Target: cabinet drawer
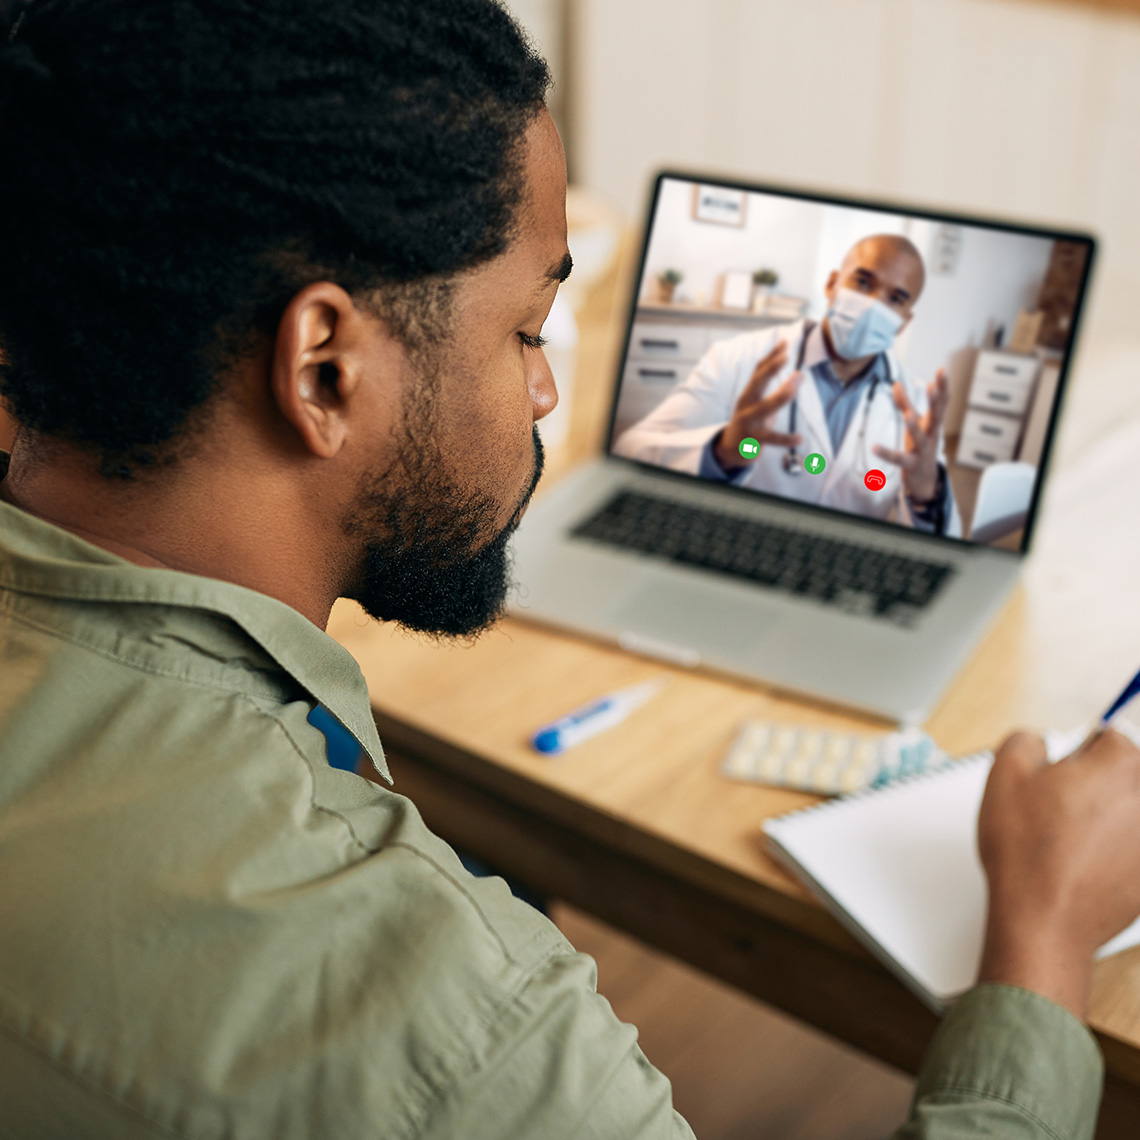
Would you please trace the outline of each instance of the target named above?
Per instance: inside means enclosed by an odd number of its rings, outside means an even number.
[[[623,391],[634,388],[651,390],[659,395],[666,392],[686,378],[692,370],[692,363],[673,364],[663,361],[643,361],[627,362],[623,375]]]
[[[1013,458],[1015,440],[1007,442],[992,442],[984,437],[962,435],[959,442],[956,462],[962,466],[980,469],[997,462],[1007,462]]]
[[[966,414],[961,431],[962,439],[974,438],[976,442],[994,447],[1015,447],[1021,430],[1021,420],[998,415],[985,411],[970,409]]]
[[[628,354],[630,360],[653,360],[686,361],[691,365],[703,355],[708,345],[709,331],[703,327],[637,322],[633,325]]]
[[[977,358],[974,374],[975,383],[983,381],[1008,382],[1027,384],[1032,382],[1036,375],[1039,367],[1039,359],[1035,356],[991,351],[981,351]]]
[[[1023,413],[1028,405],[1033,382],[1007,378],[987,379],[975,376],[970,392],[968,402],[971,407],[996,410],[1019,416]]]
[[[692,364],[672,366],[664,362],[639,361],[627,363],[623,373],[621,390],[615,428],[616,434],[620,434],[654,410],[691,371]]]
[[[653,378],[646,380],[636,379],[630,376],[631,368],[627,367],[624,377],[614,425],[615,438],[655,410],[673,391],[677,381]],[[683,378],[684,372],[677,372],[678,376]]]

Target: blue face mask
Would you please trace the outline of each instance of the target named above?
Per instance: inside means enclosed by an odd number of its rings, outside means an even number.
[[[828,330],[833,348],[838,355],[849,361],[880,354],[890,348],[905,319],[899,314],[874,298],[850,289],[840,288],[827,313]]]

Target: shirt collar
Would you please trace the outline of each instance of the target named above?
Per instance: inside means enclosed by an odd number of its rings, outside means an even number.
[[[823,335],[822,322],[816,322],[808,334],[804,355],[804,368],[808,370],[816,369],[822,372],[825,379],[844,387],[848,386],[836,377]],[[884,380],[889,374],[887,368],[886,353],[879,353],[870,367],[860,376],[852,382],[857,388],[872,380],[878,375]]]
[[[830,359],[823,336],[822,322],[815,322],[808,333],[804,353],[804,367],[810,369],[821,363],[830,363]]]
[[[126,603],[177,608],[223,616],[246,633],[288,674],[339,719],[365,749],[378,773],[392,784],[371,710],[366,683],[354,657],[343,647],[296,610],[281,601],[239,585],[179,571],[141,567],[0,500],[0,590],[84,603],[90,608],[106,603],[109,618],[113,618],[113,607]],[[7,476],[9,453],[0,450],[0,481]]]

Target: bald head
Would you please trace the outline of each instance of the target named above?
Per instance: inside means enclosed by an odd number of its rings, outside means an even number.
[[[828,297],[833,297],[835,288],[846,288],[872,295],[905,318],[909,316],[925,284],[925,269],[922,257],[914,243],[904,236],[895,234],[879,234],[867,237],[856,243],[847,254],[839,270],[832,273],[827,286]]]

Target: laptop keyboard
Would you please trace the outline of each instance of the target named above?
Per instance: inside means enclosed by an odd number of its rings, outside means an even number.
[[[952,566],[921,560],[627,490],[618,492],[596,514],[572,530],[575,536],[710,570],[839,607],[847,612],[880,618],[908,627],[933,600],[954,572]]]

